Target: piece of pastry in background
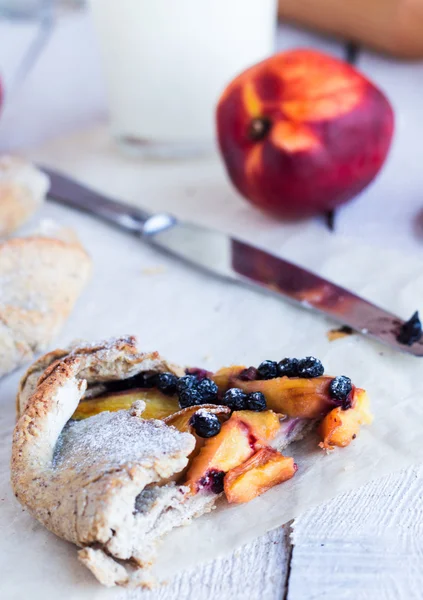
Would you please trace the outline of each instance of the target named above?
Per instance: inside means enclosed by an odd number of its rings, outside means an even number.
[[[49,179],[45,174],[29,162],[21,158],[6,155],[0,157],[0,237],[7,236],[24,224],[41,206],[49,189]]]
[[[0,243],[0,377],[13,370],[32,358],[35,353],[45,348],[62,327],[89,278],[91,270],[91,260],[77,238],[65,229],[50,229],[49,233],[42,233],[27,237],[13,238]]]

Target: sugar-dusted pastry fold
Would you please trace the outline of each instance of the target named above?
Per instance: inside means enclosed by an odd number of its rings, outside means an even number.
[[[174,474],[183,470],[195,445],[195,438],[189,433],[182,433],[160,421],[142,419],[143,402],[137,402],[130,411],[104,412],[85,420],[69,422],[87,387],[104,384],[108,381],[128,378],[144,373],[174,372],[181,375],[181,370],[163,360],[157,353],[145,354],[138,351],[131,337],[104,344],[76,348],[69,353],[50,354],[44,363],[53,361],[37,381],[15,428],[12,455],[12,485],[17,498],[40,522],[57,535],[80,546],[79,558],[105,585],[142,583],[143,571],[137,567],[152,561],[155,542],[165,532],[210,509],[217,496],[206,492],[187,499],[189,488],[168,481]]]

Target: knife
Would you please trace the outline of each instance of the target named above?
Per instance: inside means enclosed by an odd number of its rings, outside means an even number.
[[[62,174],[47,168],[42,168],[52,181],[48,196],[64,205],[87,212],[140,237],[149,244],[200,269],[227,279],[263,289],[302,306],[322,313],[364,335],[377,340],[396,350],[423,357],[423,341],[419,340],[410,345],[399,343],[397,337],[404,325],[403,320],[347,290],[301,267],[224,233],[179,220],[174,216],[163,213],[153,214],[137,207],[110,199]]]

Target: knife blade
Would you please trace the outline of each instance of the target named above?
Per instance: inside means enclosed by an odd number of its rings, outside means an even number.
[[[50,178],[51,184],[49,197],[69,207],[78,209],[91,214],[141,237],[146,242],[158,249],[202,270],[232,281],[262,289],[330,317],[335,321],[397,350],[423,357],[423,339],[409,346],[397,342],[397,336],[405,321],[395,315],[375,305],[344,288],[282,258],[221,232],[195,224],[180,221],[172,215],[150,213],[137,207],[110,199],[62,174],[47,168],[42,169]]]

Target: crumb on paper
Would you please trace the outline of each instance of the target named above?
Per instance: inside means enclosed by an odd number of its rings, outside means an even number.
[[[353,462],[348,462],[350,463],[346,463],[343,467],[343,470],[346,471],[351,471],[355,469],[355,463]]]
[[[165,266],[163,265],[155,265],[157,266],[145,267],[141,270],[144,275],[158,275],[163,273],[167,270]]]
[[[33,232],[33,235],[35,235],[53,239],[58,239],[65,242],[72,243],[76,243],[79,241],[77,235],[72,228],[64,226],[57,222],[53,219],[49,218],[45,218],[40,220],[37,226]]]
[[[338,328],[329,330],[327,333],[328,340],[330,341],[334,341],[338,339],[340,339],[353,334],[354,332],[352,328],[346,325],[345,325]]]
[[[333,453],[335,448],[333,445],[327,446],[324,442],[320,442],[318,445],[318,447],[322,449],[325,454],[325,455],[329,455]]]
[[[210,362],[212,359],[212,355],[208,354],[205,354],[202,359],[202,360],[206,362]]]

